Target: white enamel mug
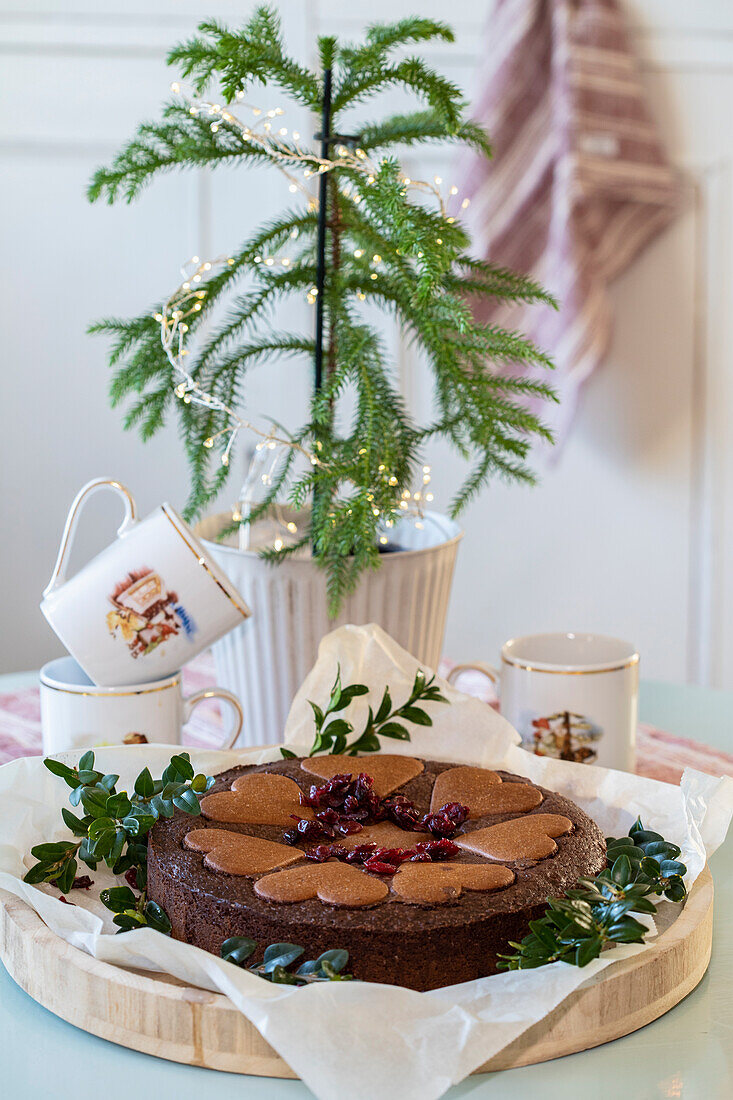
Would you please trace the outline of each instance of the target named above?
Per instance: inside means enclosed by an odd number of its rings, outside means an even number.
[[[183,727],[197,704],[209,698],[222,699],[233,711],[233,722],[221,748],[232,748],[241,730],[243,717],[240,702],[234,694],[217,687],[206,688],[186,697],[182,693],[180,676],[176,675],[150,683],[139,683],[120,688],[95,686],[72,657],[62,657],[47,663],[40,672],[40,687],[43,748],[46,754],[112,744],[153,743],[181,744]]]
[[[130,491],[113,479],[99,478],[89,482],[78,493],[68,515],[52,577],[42,596],[41,610],[64,645],[95,684],[110,687],[161,680],[170,675],[245,619],[251,613],[240,595],[175,510],[165,503],[141,521],[137,520],[135,504]],[[125,515],[115,540],[67,581],[66,566],[82,506],[93,493],[103,490],[113,491],[123,499]]]
[[[482,671],[499,690],[501,712],[520,734],[523,747],[536,754],[579,762],[596,763],[609,768],[634,771],[638,701],[639,655],[631,644],[618,639],[589,633],[554,633],[525,636],[505,642],[501,652],[501,672],[481,662],[471,662],[453,667],[448,678],[451,684],[466,670]]]

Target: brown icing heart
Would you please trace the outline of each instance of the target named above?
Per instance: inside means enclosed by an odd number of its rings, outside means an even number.
[[[394,754],[355,757],[343,754],[336,754],[313,757],[301,761],[301,768],[309,774],[327,781],[337,774],[351,774],[356,775],[363,772],[371,776],[374,781],[374,791],[381,798],[391,793],[423,772],[425,766],[415,758]]]
[[[251,876],[274,870],[303,859],[302,852],[282,844],[228,830],[214,828],[192,830],[184,837],[184,846],[195,851],[205,853],[204,865],[214,871],[240,876]]]
[[[516,818],[455,837],[453,841],[465,850],[492,860],[506,862],[537,861],[553,855],[557,852],[557,845],[552,838],[568,834],[572,829],[572,821],[563,815],[550,813],[538,813]]]
[[[387,821],[371,825],[364,826],[360,832],[341,837],[337,837],[335,842],[350,849],[363,844],[376,844],[381,847],[394,848],[412,848],[417,842],[432,838],[427,834],[404,830]]]
[[[266,900],[282,903],[294,903],[318,897],[323,903],[346,908],[359,908],[375,904],[383,900],[388,894],[388,889],[384,882],[358,869],[352,865],[333,861],[320,864],[309,864],[269,874],[258,880],[254,887],[255,893]]]
[[[439,773],[433,788],[430,810],[435,811],[447,803],[458,802],[469,808],[469,819],[475,819],[490,814],[527,812],[540,804],[543,799],[541,792],[530,784],[504,782],[496,772],[473,766],[458,766]]]
[[[514,881],[514,873],[507,868],[495,865],[480,864],[403,863],[392,880],[392,889],[404,902],[429,905],[440,904],[459,898],[462,890],[489,891],[506,887]]]
[[[234,781],[230,790],[207,795],[201,801],[202,813],[206,818],[227,823],[233,823],[287,826],[293,826],[293,817],[313,819],[313,809],[300,805],[300,789],[295,781],[283,775],[266,773],[250,773],[239,777]]]

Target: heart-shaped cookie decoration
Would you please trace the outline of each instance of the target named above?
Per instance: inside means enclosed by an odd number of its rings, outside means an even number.
[[[237,876],[251,876],[261,874],[302,860],[303,855],[301,851],[288,846],[229,830],[213,828],[192,830],[184,837],[184,847],[200,852],[205,853],[204,865],[214,871]]]
[[[444,771],[437,776],[432,792],[431,811],[437,811],[446,803],[457,802],[469,807],[469,819],[475,819],[490,814],[527,812],[540,804],[543,799],[541,792],[529,783],[504,782],[496,772],[473,766],[458,766]]]
[[[507,862],[537,861],[556,854],[558,848],[553,838],[571,833],[573,825],[570,819],[561,814],[539,813],[516,818],[468,833],[454,838],[454,842],[465,850],[492,860]]]
[[[385,883],[351,865],[334,861],[330,861],[320,864],[310,864],[291,868],[264,876],[255,883],[254,890],[261,898],[269,901],[289,904],[318,897],[323,903],[346,908],[359,908],[376,904],[387,896],[388,888]]]
[[[221,791],[206,796],[200,801],[203,817],[226,823],[252,824],[282,826],[293,826],[293,817],[312,819],[314,815],[312,809],[301,805],[300,800],[301,791],[296,782],[285,775],[266,773],[250,773],[239,777],[234,781],[229,791]]]
[[[392,879],[392,891],[404,901],[415,904],[436,905],[457,899],[463,890],[478,891],[490,891],[507,887],[513,883],[515,876],[508,868],[496,865],[480,864],[403,863]]]
[[[385,754],[355,757],[344,754],[334,754],[308,758],[301,762],[301,768],[309,774],[327,781],[337,774],[355,774],[366,773],[374,779],[374,790],[378,797],[383,798],[423,772],[425,766],[417,759],[396,754]]]

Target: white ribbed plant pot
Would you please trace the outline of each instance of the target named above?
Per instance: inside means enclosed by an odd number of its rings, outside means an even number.
[[[240,745],[281,743],[286,718],[295,693],[315,663],[320,639],[335,627],[348,623],[377,623],[426,668],[436,669],[440,656],[456,555],[463,532],[453,520],[435,513],[426,513],[422,530],[409,520],[402,521],[390,533],[401,549],[383,555],[380,569],[364,573],[356,592],[345,600],[337,620],[328,617],[325,573],[308,557],[294,557],[275,566],[259,557],[255,550],[239,550],[233,536],[220,542],[214,541],[231,519],[231,512],[202,519],[195,529],[210,554],[229,577],[252,611],[251,617],[213,646],[218,684],[239,696],[245,713]]]

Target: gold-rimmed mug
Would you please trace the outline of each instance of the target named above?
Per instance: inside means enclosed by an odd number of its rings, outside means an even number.
[[[568,632],[530,635],[511,639],[502,646],[500,670],[481,662],[464,663],[453,668],[448,678],[454,684],[464,671],[473,670],[481,672],[491,680],[498,692],[501,712],[520,734],[523,747],[538,755],[629,771],[634,769],[638,703],[639,655],[634,646],[622,640],[597,634]]]
[[[84,485],[77,495],[68,514],[54,570],[42,597],[41,610],[59,638],[95,685],[111,687],[155,681],[170,676],[199,653],[242,622],[250,613],[243,599],[177,512],[166,502],[141,521],[137,518],[135,502],[128,488],[112,478],[97,478]],[[99,491],[115,492],[124,504],[124,518],[115,540],[73,576],[67,579],[67,564],[81,512],[90,496]]]
[[[47,663],[40,672],[41,723],[44,753],[49,754],[70,750],[79,750],[114,744],[156,743],[181,744],[183,728],[197,705],[208,699],[220,699],[231,712],[232,720],[218,747],[225,749],[233,746],[241,730],[243,718],[242,708],[236,695],[214,685],[184,697],[179,674],[153,682],[140,683],[119,687],[101,687],[94,685],[72,657],[62,657]]]

